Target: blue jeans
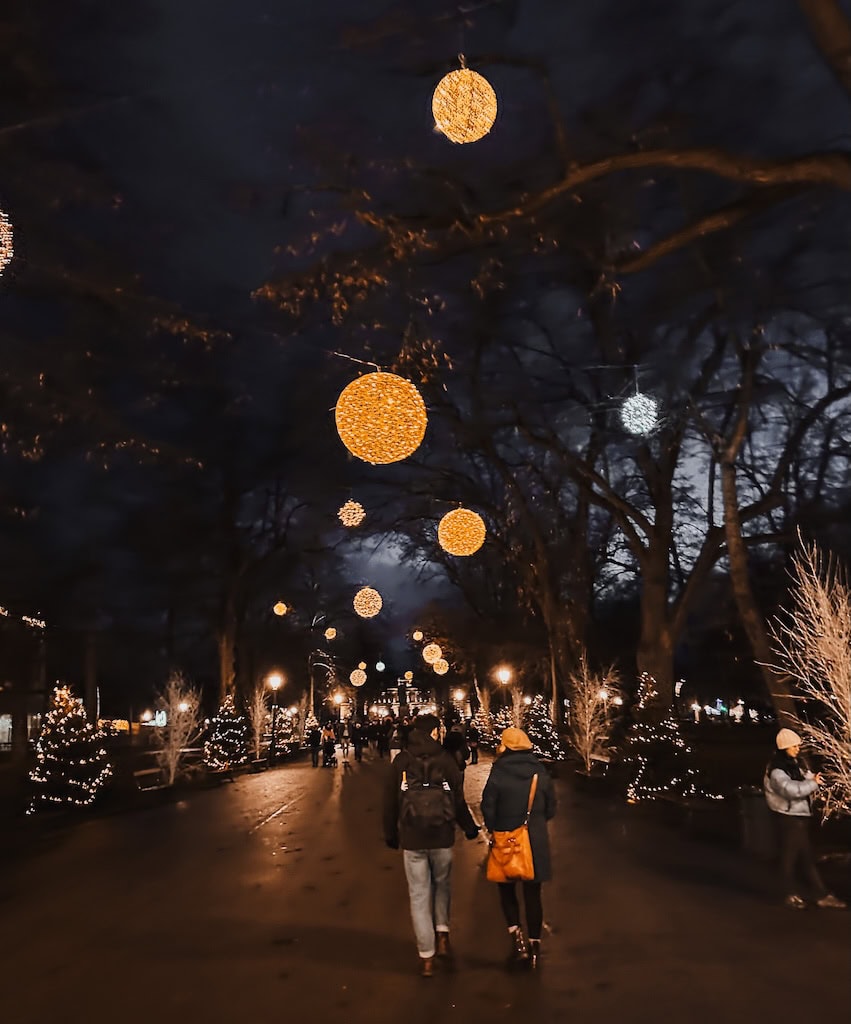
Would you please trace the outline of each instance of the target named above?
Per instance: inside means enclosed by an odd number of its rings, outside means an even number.
[[[419,850],[403,850],[403,859],[408,885],[412,919],[419,956],[424,959],[435,956],[435,931],[449,932],[449,924],[451,895],[450,890],[453,852],[451,848]]]

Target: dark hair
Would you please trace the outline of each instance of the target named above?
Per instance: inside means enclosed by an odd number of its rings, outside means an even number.
[[[440,722],[436,715],[429,713],[421,713],[414,718],[413,727],[419,730],[429,733],[440,727]]]

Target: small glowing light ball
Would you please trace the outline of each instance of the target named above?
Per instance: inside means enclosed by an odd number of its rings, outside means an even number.
[[[14,253],[12,225],[7,215],[0,209],[0,275],[12,260]]]
[[[449,664],[445,659],[439,658],[434,663],[432,667],[436,674],[443,675],[447,673],[449,669]]]
[[[365,662],[360,662],[357,667],[361,670],[365,670],[367,666]]]
[[[438,528],[438,542],[447,553],[458,556],[470,556],[481,548],[486,538],[486,530],[484,522],[478,514],[468,509],[460,508],[449,512],[440,521]]]
[[[422,657],[427,664],[433,664],[442,657],[442,651],[439,645],[435,643],[430,643],[423,648]]]
[[[325,630],[324,635],[327,640],[332,640],[336,637],[337,633],[337,629],[333,627],[329,627]]]
[[[338,511],[338,517],[344,526],[351,528],[359,525],[364,519],[366,514],[362,505],[354,500],[347,500]]]
[[[339,436],[347,449],[358,458],[370,464],[387,464],[403,460],[416,451],[423,439],[427,423],[426,409],[422,397],[412,383],[397,375],[378,371],[364,375],[348,384],[338,399],[335,411],[335,420]]]
[[[412,635],[413,640],[417,642],[422,641],[424,637],[424,635],[422,631],[418,629],[415,629]]]
[[[382,672],[385,670],[386,666],[384,662],[379,660],[375,666],[377,671]]]
[[[497,97],[490,83],[482,76],[462,66],[459,70],[451,72],[442,78],[435,89],[432,100],[432,111],[437,129],[453,142],[461,144],[478,141],[490,132],[497,116]]]
[[[404,673],[404,677],[407,681],[411,681],[413,678],[413,673],[410,669]]]
[[[350,682],[357,687],[364,685],[367,679],[367,674],[361,669],[359,668],[352,671],[350,675]]]
[[[274,605],[272,610],[276,616],[282,616],[286,615],[289,609],[287,605],[283,602],[278,602]]]
[[[621,421],[625,429],[633,435],[645,435],[651,433],[657,425],[658,415],[658,406],[656,401],[652,398],[639,392],[630,396],[623,402],[620,412]]]
[[[376,616],[381,610],[383,603],[380,594],[372,588],[366,587],[357,592],[354,598],[353,603],[354,610],[360,617],[369,618]]]

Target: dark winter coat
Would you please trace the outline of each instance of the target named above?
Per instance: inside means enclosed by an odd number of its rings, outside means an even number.
[[[460,770],[463,772],[466,766],[466,761],[470,755],[470,751],[466,740],[462,731],[452,728],[446,735],[443,746],[454,758]]]
[[[464,798],[463,777],[452,755],[445,751],[437,741],[421,729],[412,728],[409,733],[407,749],[401,751],[390,765],[383,807],[384,834],[388,844],[397,845],[406,850],[450,848],[454,845],[456,824],[468,837],[475,838],[478,830]],[[455,807],[455,821],[448,823],[436,833],[423,833],[408,825],[400,827],[399,816],[402,788],[402,773],[407,772],[417,778],[422,776],[422,760],[431,764],[430,781],[445,781],[449,784]]]
[[[506,751],[493,763],[482,797],[481,805],[486,827],[490,831],[508,831],[519,827],[525,818],[532,778],[538,773],[537,789],[529,821],[529,832],[535,870],[535,881],[543,882],[551,880],[551,862],[547,822],[554,817],[556,810],[556,798],[553,782],[546,768],[531,751]]]

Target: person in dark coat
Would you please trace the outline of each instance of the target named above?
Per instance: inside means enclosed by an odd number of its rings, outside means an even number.
[[[449,928],[451,895],[451,874],[456,824],[468,840],[474,840],[480,833],[464,798],[463,777],[454,759],[438,742],[440,720],[432,714],[422,714],[415,719],[409,733],[407,748],[397,755],[390,766],[383,804],[384,835],[387,846],[397,850],[401,844],[409,894],[411,914],[423,977],[433,977],[435,956],[450,958]],[[449,813],[435,825],[425,826],[415,817],[399,820],[409,788],[418,785],[417,779],[425,781],[439,792],[443,790],[449,806]]]
[[[486,828],[490,831],[509,831],[520,827],[525,819],[533,776],[538,776],[536,793],[529,818],[529,833],[535,872],[534,880],[522,882],[525,912],[529,942],[527,948],[520,922],[520,910],[515,882],[498,883],[500,903],[510,936],[512,960],[538,967],[543,919],[541,884],[551,879],[551,859],[547,824],[556,814],[556,798],[553,782],[545,767],[533,753],[531,741],[525,732],[515,727],[503,731],[497,757],[483,792],[481,806]]]
[[[463,773],[466,767],[466,761],[470,754],[469,748],[464,735],[463,726],[459,723],[455,723],[448,731],[444,739],[443,746],[455,759],[460,771]]]
[[[319,756],[321,745],[321,731],[317,722],[308,731],[307,739],[311,754],[312,765],[314,768],[318,767],[319,761]]]
[[[478,749],[480,737],[479,730],[471,720],[467,729],[466,738],[468,746],[470,750],[470,762],[473,766],[478,763]]]

